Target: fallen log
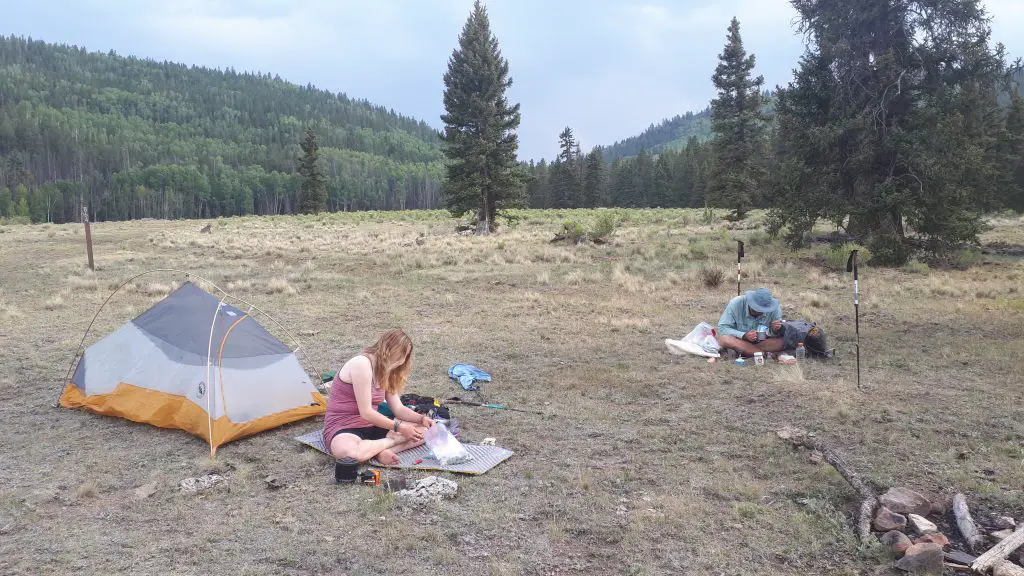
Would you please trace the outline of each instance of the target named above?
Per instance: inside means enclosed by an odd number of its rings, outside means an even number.
[[[1024,545],[1024,526],[1020,526],[1013,534],[997,544],[976,559],[971,565],[972,569],[981,574],[987,574],[990,569],[1000,569],[998,573],[993,570],[994,576],[1013,576],[1024,575],[1024,569],[1006,560],[1009,555],[1019,548]]]
[[[957,493],[954,497],[952,503],[953,512],[958,527],[972,551],[977,553],[983,550],[985,545],[985,538],[970,514],[965,497],[962,493]]]
[[[858,538],[862,544],[867,543],[871,537],[871,526],[874,513],[878,505],[878,501],[872,490],[866,485],[857,473],[853,471],[831,447],[805,430],[787,427],[777,432],[778,436],[794,445],[816,450],[824,456],[824,461],[833,467],[851,486],[858,494],[861,499],[857,527]]]

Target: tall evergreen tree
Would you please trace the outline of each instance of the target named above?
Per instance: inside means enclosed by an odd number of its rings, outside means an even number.
[[[711,104],[713,140],[713,178],[710,191],[714,205],[732,209],[731,218],[743,219],[756,200],[758,177],[756,169],[759,163],[756,157],[761,145],[764,125],[762,110],[764,99],[760,89],[764,81],[762,76],[752,77],[756,56],[746,54],[740,33],[738,20],[734,17],[729,25],[727,41],[712,79],[719,95]]]
[[[606,175],[605,164],[600,147],[593,149],[586,157],[585,161],[583,191],[583,206],[589,208],[606,205],[607,201],[606,194]]]
[[[505,93],[512,84],[507,60],[502,57],[496,37],[491,34],[488,15],[480,0],[476,1],[459,37],[459,47],[453,51],[443,78],[445,87],[444,98],[445,114],[441,117],[444,123],[445,156],[449,159],[444,197],[445,205],[455,217],[471,211],[477,212],[478,232],[486,234],[494,230],[500,209],[522,204],[521,191],[522,174],[517,161],[518,137],[515,131],[520,124],[520,105],[510,104]]]
[[[876,262],[896,264],[906,260],[912,248],[937,253],[965,241],[976,240],[982,225],[979,209],[993,192],[992,173],[997,94],[1005,78],[1004,47],[990,48],[987,17],[979,0],[936,2],[928,0],[863,0],[853,10],[844,3],[792,0],[810,44],[792,83],[779,94],[777,148],[781,169],[775,185],[770,230],[774,233],[786,228],[789,241],[800,244],[820,217],[840,226],[859,241],[871,244]]]
[[[0,216],[6,217],[11,215],[11,205],[12,199],[10,190],[6,187],[0,187]]]
[[[317,213],[327,210],[327,192],[326,179],[319,163],[319,148],[313,128],[309,126],[301,146],[303,153],[299,160],[298,171],[302,178],[299,211],[304,214]]]
[[[571,208],[579,205],[578,200],[581,189],[581,181],[578,169],[577,155],[578,145],[571,129],[568,125],[559,135],[559,145],[560,151],[556,161],[552,167],[551,189],[555,208]]]
[[[1001,200],[1003,205],[1020,213],[1024,213],[1024,102],[1018,90],[1014,90],[1007,110],[1005,124],[999,150],[1001,162],[999,167],[1004,179],[1003,192]]]

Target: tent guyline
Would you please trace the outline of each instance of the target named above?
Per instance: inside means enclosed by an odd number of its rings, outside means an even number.
[[[255,305],[244,311],[226,302],[229,298],[249,304],[222,291],[220,299],[188,280],[146,311],[77,354],[57,404],[162,427],[182,429],[208,441],[212,457],[221,444],[325,412],[326,400],[291,348],[272,335],[251,314]]]

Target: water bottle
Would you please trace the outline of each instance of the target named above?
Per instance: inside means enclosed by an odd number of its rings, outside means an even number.
[[[796,358],[799,362],[806,358],[806,350],[803,342],[800,342],[797,347],[795,353]]]

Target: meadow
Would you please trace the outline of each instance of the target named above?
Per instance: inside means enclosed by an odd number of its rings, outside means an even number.
[[[852,277],[822,243],[794,252],[766,235],[761,212],[736,225],[699,210],[518,211],[519,221],[488,237],[460,236],[444,212],[387,212],[93,224],[96,272],[87,270],[82,225],[0,225],[0,569],[1,573],[471,574],[896,574],[880,550],[858,545],[853,527],[857,496],[835,471],[781,442],[774,432],[786,425],[806,428],[831,441],[874,488],[905,486],[940,499],[962,491],[981,520],[991,511],[1024,519],[1024,371],[1017,356],[1024,336],[1024,259],[997,252],[965,251],[957,268],[932,268],[918,261],[900,269],[861,266],[861,390],[856,387]],[[211,459],[205,441],[183,433],[55,407],[68,366],[94,313],[110,292],[134,275],[154,269],[177,269],[198,275],[269,312],[298,339],[310,373],[335,368],[392,326],[407,330],[416,346],[409,392],[493,402],[544,412],[545,416],[454,406],[466,442],[491,437],[516,455],[480,477],[450,476],[461,484],[457,499],[413,510],[382,489],[334,485],[332,461],[292,439],[321,425],[317,417],[227,444]],[[784,316],[821,322],[837,355],[830,360],[747,368],[668,353],[663,340],[680,338],[702,320],[714,324],[735,291],[736,239],[746,241],[743,290],[767,285],[782,302]],[[185,280],[180,272],[144,274],[121,289],[95,321],[87,345],[144,311]],[[570,218],[589,228],[612,216],[617,224],[606,245],[549,243]],[[463,391],[445,373],[455,362],[473,363],[494,375],[477,396]],[[1024,244],[1024,218],[994,217],[982,243]],[[227,476],[227,482],[194,495],[178,490],[180,480],[211,472]],[[135,490],[155,482],[156,493],[141,497]],[[268,474],[284,488],[267,487]]]

